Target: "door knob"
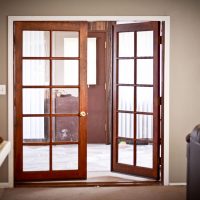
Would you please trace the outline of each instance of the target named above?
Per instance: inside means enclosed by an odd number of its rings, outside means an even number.
[[[81,111],[80,114],[81,117],[85,117],[86,116],[86,112],[85,111]]]

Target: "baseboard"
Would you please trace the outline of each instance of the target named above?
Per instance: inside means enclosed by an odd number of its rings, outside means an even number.
[[[0,200],[2,198],[4,190],[4,188],[0,188]]]
[[[183,183],[169,183],[170,186],[186,186],[188,184],[185,182],[181,182]]]
[[[0,182],[0,188],[10,188],[10,184],[7,182]]]

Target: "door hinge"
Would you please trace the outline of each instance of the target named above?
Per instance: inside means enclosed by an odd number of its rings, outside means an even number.
[[[162,41],[163,37],[161,35],[159,38],[159,43],[162,44]]]
[[[107,124],[105,122],[105,126],[104,127],[106,133],[107,130]]]
[[[107,42],[105,40],[105,50],[107,47]]]
[[[162,145],[162,138],[160,138],[159,141],[159,145]]]
[[[162,157],[159,157],[159,165],[162,165]]]
[[[106,91],[107,87],[106,83],[105,82],[104,87]]]
[[[162,97],[160,97],[159,100],[159,104],[162,105]]]

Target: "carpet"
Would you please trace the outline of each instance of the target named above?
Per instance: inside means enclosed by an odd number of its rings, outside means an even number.
[[[130,187],[90,187],[68,188],[22,188],[4,189],[1,200],[93,200],[91,199],[99,200],[103,200],[107,199],[112,200],[167,200],[186,200],[186,186],[132,186]]]

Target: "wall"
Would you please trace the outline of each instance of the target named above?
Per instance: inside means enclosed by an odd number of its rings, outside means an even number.
[[[55,15],[61,15],[65,16],[74,15],[96,15],[94,16],[103,15],[117,15],[121,16],[125,15],[134,16],[138,16],[142,15],[151,16],[155,15],[158,16],[166,15],[171,17],[171,49],[170,53],[171,58],[170,75],[170,146],[170,167],[169,171],[170,175],[170,182],[185,182],[186,176],[186,150],[185,135],[199,122],[200,104],[200,78],[199,80],[200,68],[199,52],[200,42],[200,2],[193,0],[133,0],[103,0],[99,1],[91,0],[34,0],[0,0],[0,84],[7,83],[7,16],[28,16],[33,15],[37,16],[44,15],[48,16]],[[6,140],[7,136],[7,96],[0,96],[0,133]],[[7,182],[7,161],[0,169],[0,182]]]

